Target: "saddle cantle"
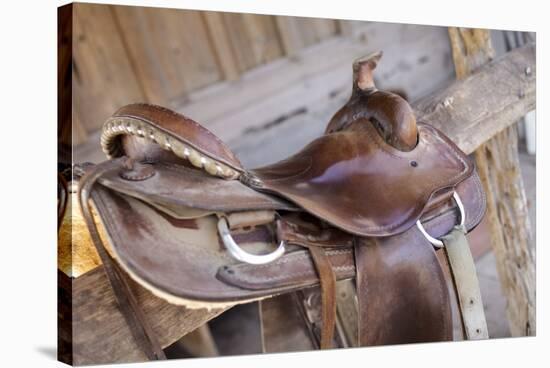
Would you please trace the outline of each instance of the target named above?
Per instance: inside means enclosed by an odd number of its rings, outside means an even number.
[[[437,253],[437,240],[459,227],[464,232],[470,231],[480,222],[485,210],[485,198],[472,161],[441,132],[427,124],[417,123],[408,103],[398,96],[375,88],[371,75],[381,55],[377,54],[354,63],[354,84],[350,101],[333,116],[325,134],[288,159],[262,168],[246,170],[226,145],[205,128],[188,118],[159,106],[135,103],[121,108],[105,123],[100,144],[110,160],[94,166],[81,167],[79,196],[83,213],[113,288],[130,324],[145,327],[135,329],[134,335],[152,359],[162,357],[162,352],[125,282],[126,274],[157,295],[171,302],[197,308],[234,305],[320,285],[322,297],[322,329],[320,347],[332,347],[336,311],[335,290],[337,280],[355,279],[358,303],[358,345],[452,340],[452,318],[447,265]],[[107,235],[102,240],[90,208],[92,203]]]

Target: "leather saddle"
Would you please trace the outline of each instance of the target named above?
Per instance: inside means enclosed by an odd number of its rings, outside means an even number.
[[[458,228],[465,234],[480,222],[485,212],[485,197],[472,161],[438,129],[416,121],[408,102],[393,93],[376,90],[371,74],[380,58],[380,53],[355,61],[352,97],[333,117],[323,135],[286,160],[248,171],[225,144],[195,121],[162,107],[146,104],[134,104],[123,107],[104,123],[101,145],[109,160],[96,165],[79,165],[79,198],[85,219],[120,306],[138,342],[151,359],[165,356],[126,283],[128,276],[167,301],[193,308],[209,308],[235,305],[308,288],[320,288],[322,324],[320,348],[333,347],[336,312],[336,283],[340,280],[354,280],[358,303],[357,340],[359,346],[453,340],[452,299],[447,284],[455,285],[465,330],[475,328],[468,338],[487,338],[484,318],[463,316],[482,307],[476,282],[465,291],[475,296],[466,302],[458,284],[462,267],[449,268],[447,258],[441,255],[452,242],[444,237]],[[105,231],[99,232],[96,221],[100,221]],[[465,263],[472,266],[471,253]]]

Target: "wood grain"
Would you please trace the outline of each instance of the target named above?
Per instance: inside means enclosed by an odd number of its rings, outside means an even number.
[[[73,340],[74,365],[146,361],[146,357],[138,348],[125,321],[118,308],[117,303],[102,267],[98,267],[78,278],[72,280]],[[224,311],[224,309],[197,309],[191,310],[184,307],[170,304],[155,296],[131,280],[132,286],[137,297],[138,301],[163,347],[166,347]]]
[[[525,113],[534,109],[536,101],[536,72],[535,45],[530,45],[509,52],[500,58],[482,67],[475,73],[470,76],[434,93],[427,97],[413,104],[418,121],[428,123],[441,130],[464,151],[468,154],[474,151],[485,142],[501,131],[517,122]],[[525,73],[526,68],[530,70],[529,74]]]
[[[130,62],[135,69],[148,101],[169,106],[175,101],[184,101],[188,93],[193,90],[204,87],[221,79],[221,75],[212,46],[206,28],[199,11],[122,6],[112,6],[113,12],[118,25],[118,30],[127,49]]]
[[[535,264],[532,249],[532,235],[523,180],[521,176],[519,161],[517,127],[514,125],[507,128],[482,144],[475,152],[476,163],[487,197],[487,213],[491,237],[491,244],[497,260],[497,268],[503,291],[507,298],[507,312],[512,336],[524,336],[534,335],[536,331],[535,298]],[[448,28],[452,47],[457,79],[463,79],[491,61],[495,55],[491,43],[489,30],[457,28]],[[525,92],[522,85],[509,80],[504,80],[505,86],[493,84],[494,93],[503,88],[516,92],[516,99],[524,99]],[[534,78],[531,72],[536,67],[521,65],[516,72],[528,78]],[[513,122],[517,122],[528,110],[521,115],[514,117]],[[536,93],[534,84],[530,93]],[[532,49],[534,59],[534,45]],[[507,121],[511,120],[509,115]]]
[[[78,3],[74,4],[73,33],[73,116],[80,122],[87,132],[95,131],[115,111],[121,106],[133,102],[145,100],[145,96],[130,62],[110,7],[103,5]]]
[[[234,53],[241,73],[263,64],[267,63],[283,56],[283,51],[280,44],[275,24],[275,20],[273,16],[251,14],[229,13],[223,13],[223,18]]]
[[[286,56],[292,56],[308,47],[321,42],[338,34],[339,28],[337,21],[327,19],[276,17],[267,15],[207,12],[161,8],[121,6],[79,3],[75,7],[73,82],[74,88],[74,110],[71,135],[66,128],[62,135],[66,141],[72,136],[73,144],[77,145],[96,138],[94,134],[108,117],[119,107],[132,102],[149,102],[172,107],[180,106],[188,101],[189,94],[224,81],[236,81],[246,72]],[[280,26],[286,22],[289,26]]]
[[[328,19],[298,17],[278,16],[276,18],[277,28],[284,50],[286,56],[290,57],[294,57],[303,49],[332,37],[336,35],[339,31],[338,25],[336,21]]]
[[[308,18],[297,18],[298,27],[298,31],[301,36],[301,47],[304,48],[318,43],[334,36],[337,34],[338,30],[336,21],[330,19]]]
[[[209,34],[209,39],[212,44],[218,66],[223,73],[223,78],[230,81],[235,80],[239,77],[239,69],[226,26],[225,26],[222,13],[216,12],[202,12],[201,14],[208,30]]]

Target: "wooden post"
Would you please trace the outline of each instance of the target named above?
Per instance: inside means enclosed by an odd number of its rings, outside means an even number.
[[[517,125],[508,127],[478,148],[475,152],[476,164],[487,195],[487,213],[491,236],[491,244],[497,260],[497,268],[504,293],[507,299],[507,313],[512,336],[534,335],[536,331],[535,300],[535,263],[532,248],[532,236],[523,181],[521,176],[518,149]],[[457,28],[451,27],[449,32],[457,79],[465,78],[493,59],[494,53],[491,43],[489,30]],[[496,88],[516,88],[519,98],[523,92],[519,86],[510,85],[503,81],[504,85]],[[529,74],[531,70],[525,69],[524,73]]]

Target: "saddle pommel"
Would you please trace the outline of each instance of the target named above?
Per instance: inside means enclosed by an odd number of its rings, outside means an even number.
[[[387,91],[379,91],[375,85],[373,72],[382,56],[382,52],[380,51],[356,60],[353,64],[353,80],[352,93],[350,99],[333,117],[327,126],[326,133],[330,133],[347,129],[355,123],[359,118],[365,118],[369,120],[388,144],[401,151],[408,152],[415,148],[418,140],[418,133],[416,121],[413,110],[405,99],[397,94]]]

